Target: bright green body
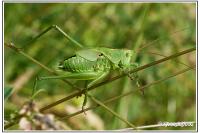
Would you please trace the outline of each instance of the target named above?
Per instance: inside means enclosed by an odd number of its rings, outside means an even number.
[[[62,70],[74,73],[89,72],[110,71],[108,70],[112,69],[112,64],[108,59],[103,56],[100,56],[94,61],[89,60],[82,57],[78,55],[75,56],[70,58],[69,58],[65,60],[64,60],[62,64],[60,64],[59,68],[64,69]]]
[[[97,48],[87,49],[81,50],[76,52],[75,55],[67,59],[60,63],[59,68],[70,73],[64,74],[66,75],[51,77],[45,77],[42,79],[48,79],[65,78],[79,80],[91,80],[87,87],[90,87],[103,79],[114,70],[118,70],[121,72],[126,72],[130,70],[137,68],[137,64],[133,63],[131,63],[131,59],[134,55],[135,54],[132,50],[120,49],[113,49],[101,47]]]
[[[66,78],[69,78],[79,80],[90,80],[97,79],[102,76],[104,77],[112,71],[114,70],[125,71],[135,68],[138,65],[130,63],[132,57],[134,53],[130,50],[120,49],[113,49],[101,47],[100,48],[90,49],[81,50],[76,52],[76,54],[72,57],[65,60],[59,65],[59,68],[65,71],[71,72],[72,73],[67,76],[66,74]]]

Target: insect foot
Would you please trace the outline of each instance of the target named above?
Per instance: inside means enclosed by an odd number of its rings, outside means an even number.
[[[130,79],[132,80],[136,80],[136,84],[139,89],[140,87],[139,91],[140,90],[143,96],[144,96],[144,88],[140,88],[141,86],[141,85],[139,81],[138,75],[137,74],[133,74],[129,73],[127,74]]]
[[[84,110],[84,108],[87,102],[87,100],[88,94],[86,89],[84,96],[85,94],[84,100],[82,106],[82,110],[86,116],[85,108]]]
[[[79,90],[80,94],[75,97],[78,98],[82,96],[83,94],[82,95],[82,90]]]
[[[83,111],[84,115],[87,115],[85,111],[85,107],[84,109],[85,105],[84,104],[86,97],[85,95],[84,101],[82,107],[82,113]]]
[[[130,73],[128,73],[128,77],[132,80],[134,80],[134,79]]]

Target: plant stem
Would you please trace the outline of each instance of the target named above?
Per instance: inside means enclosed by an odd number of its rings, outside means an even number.
[[[103,103],[106,104],[113,101],[129,95],[133,94],[133,93],[138,91],[149,87],[160,83],[164,81],[174,77],[178,75],[182,74],[190,70],[192,70],[191,68],[187,68],[185,69],[184,69],[175,73],[174,74],[169,76],[153,82],[141,87],[140,87],[136,90],[132,90],[120,95],[116,96],[104,101]],[[99,105],[95,105],[84,109],[84,111],[82,110],[78,111],[74,113],[61,118],[61,120],[70,118],[79,114],[83,113],[85,110],[85,112],[89,110],[96,109],[94,108],[99,107]]]

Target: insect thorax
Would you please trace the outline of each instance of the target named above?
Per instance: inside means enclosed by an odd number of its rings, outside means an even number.
[[[74,56],[72,57],[67,59],[62,62],[59,66],[59,68],[65,71],[72,72],[86,72],[103,71],[109,71],[109,69],[112,69],[112,63],[108,59],[103,56],[99,56],[96,61],[91,61],[83,58],[83,57],[78,56]]]

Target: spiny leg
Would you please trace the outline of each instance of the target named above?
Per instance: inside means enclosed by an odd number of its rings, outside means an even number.
[[[33,38],[28,44],[32,43],[42,36],[43,35],[49,31],[53,29],[57,30],[57,31],[63,35],[64,37],[68,39],[79,47],[82,48],[83,48],[83,45],[82,45],[74,39],[71,37],[60,28],[60,27],[56,25],[52,25],[46,29]]]
[[[137,72],[132,74],[135,76],[136,81],[136,85],[140,88],[141,86],[139,78]],[[131,66],[135,66],[137,68],[139,65],[136,63],[132,64],[131,65]],[[143,96],[144,94],[144,88],[140,89],[140,90]]]
[[[128,73],[128,77],[132,80],[135,80],[136,82],[137,87],[141,88],[139,87],[141,87],[139,78],[137,73],[133,73],[133,74]],[[144,94],[144,89],[143,88],[141,89],[140,90],[143,96]]]
[[[88,89],[88,81],[85,81],[85,91],[84,96],[85,94],[84,100],[82,106],[82,110],[86,116],[86,113],[84,109],[84,105],[85,106],[87,102],[88,92],[87,93]]]
[[[43,80],[56,79],[69,79],[84,80],[91,80],[95,79],[100,76],[102,75],[102,73],[94,72],[81,72],[77,73],[70,73],[63,75],[54,76],[40,77],[39,80]]]
[[[86,116],[86,114],[84,108],[87,102],[88,92],[88,88],[89,88],[98,83],[104,79],[105,79],[105,77],[109,74],[109,70],[108,72],[104,72],[97,78],[93,80],[89,83],[87,82],[89,81],[86,81],[85,88],[85,92],[84,93],[85,97],[82,105],[82,110]]]
[[[82,109],[84,112],[84,106],[86,105],[87,101],[87,94],[88,88],[92,86],[97,83],[108,75],[109,71],[107,72],[87,72],[75,73],[71,73],[64,75],[54,76],[44,77],[40,77],[39,80],[43,80],[56,79],[64,79],[62,78],[81,80],[86,80],[84,81],[93,80],[89,83],[86,83],[85,89],[84,92],[85,97],[82,105]],[[81,89],[80,91],[82,91]]]
[[[43,80],[58,79],[69,79],[84,80],[92,80],[99,76],[100,74],[96,72],[82,72],[80,73],[69,73],[64,75],[52,76],[43,77],[39,77],[38,80]],[[79,89],[77,89],[81,92],[83,90]],[[78,95],[77,97],[79,97]]]
[[[136,82],[136,84],[139,88],[141,86],[140,83],[139,78],[137,73],[128,73],[128,71],[132,70],[138,67],[138,64],[136,63],[131,64],[129,67],[123,68],[122,68],[125,73],[127,73],[127,75],[131,80],[135,80]],[[144,96],[144,89],[140,89],[140,90]]]

